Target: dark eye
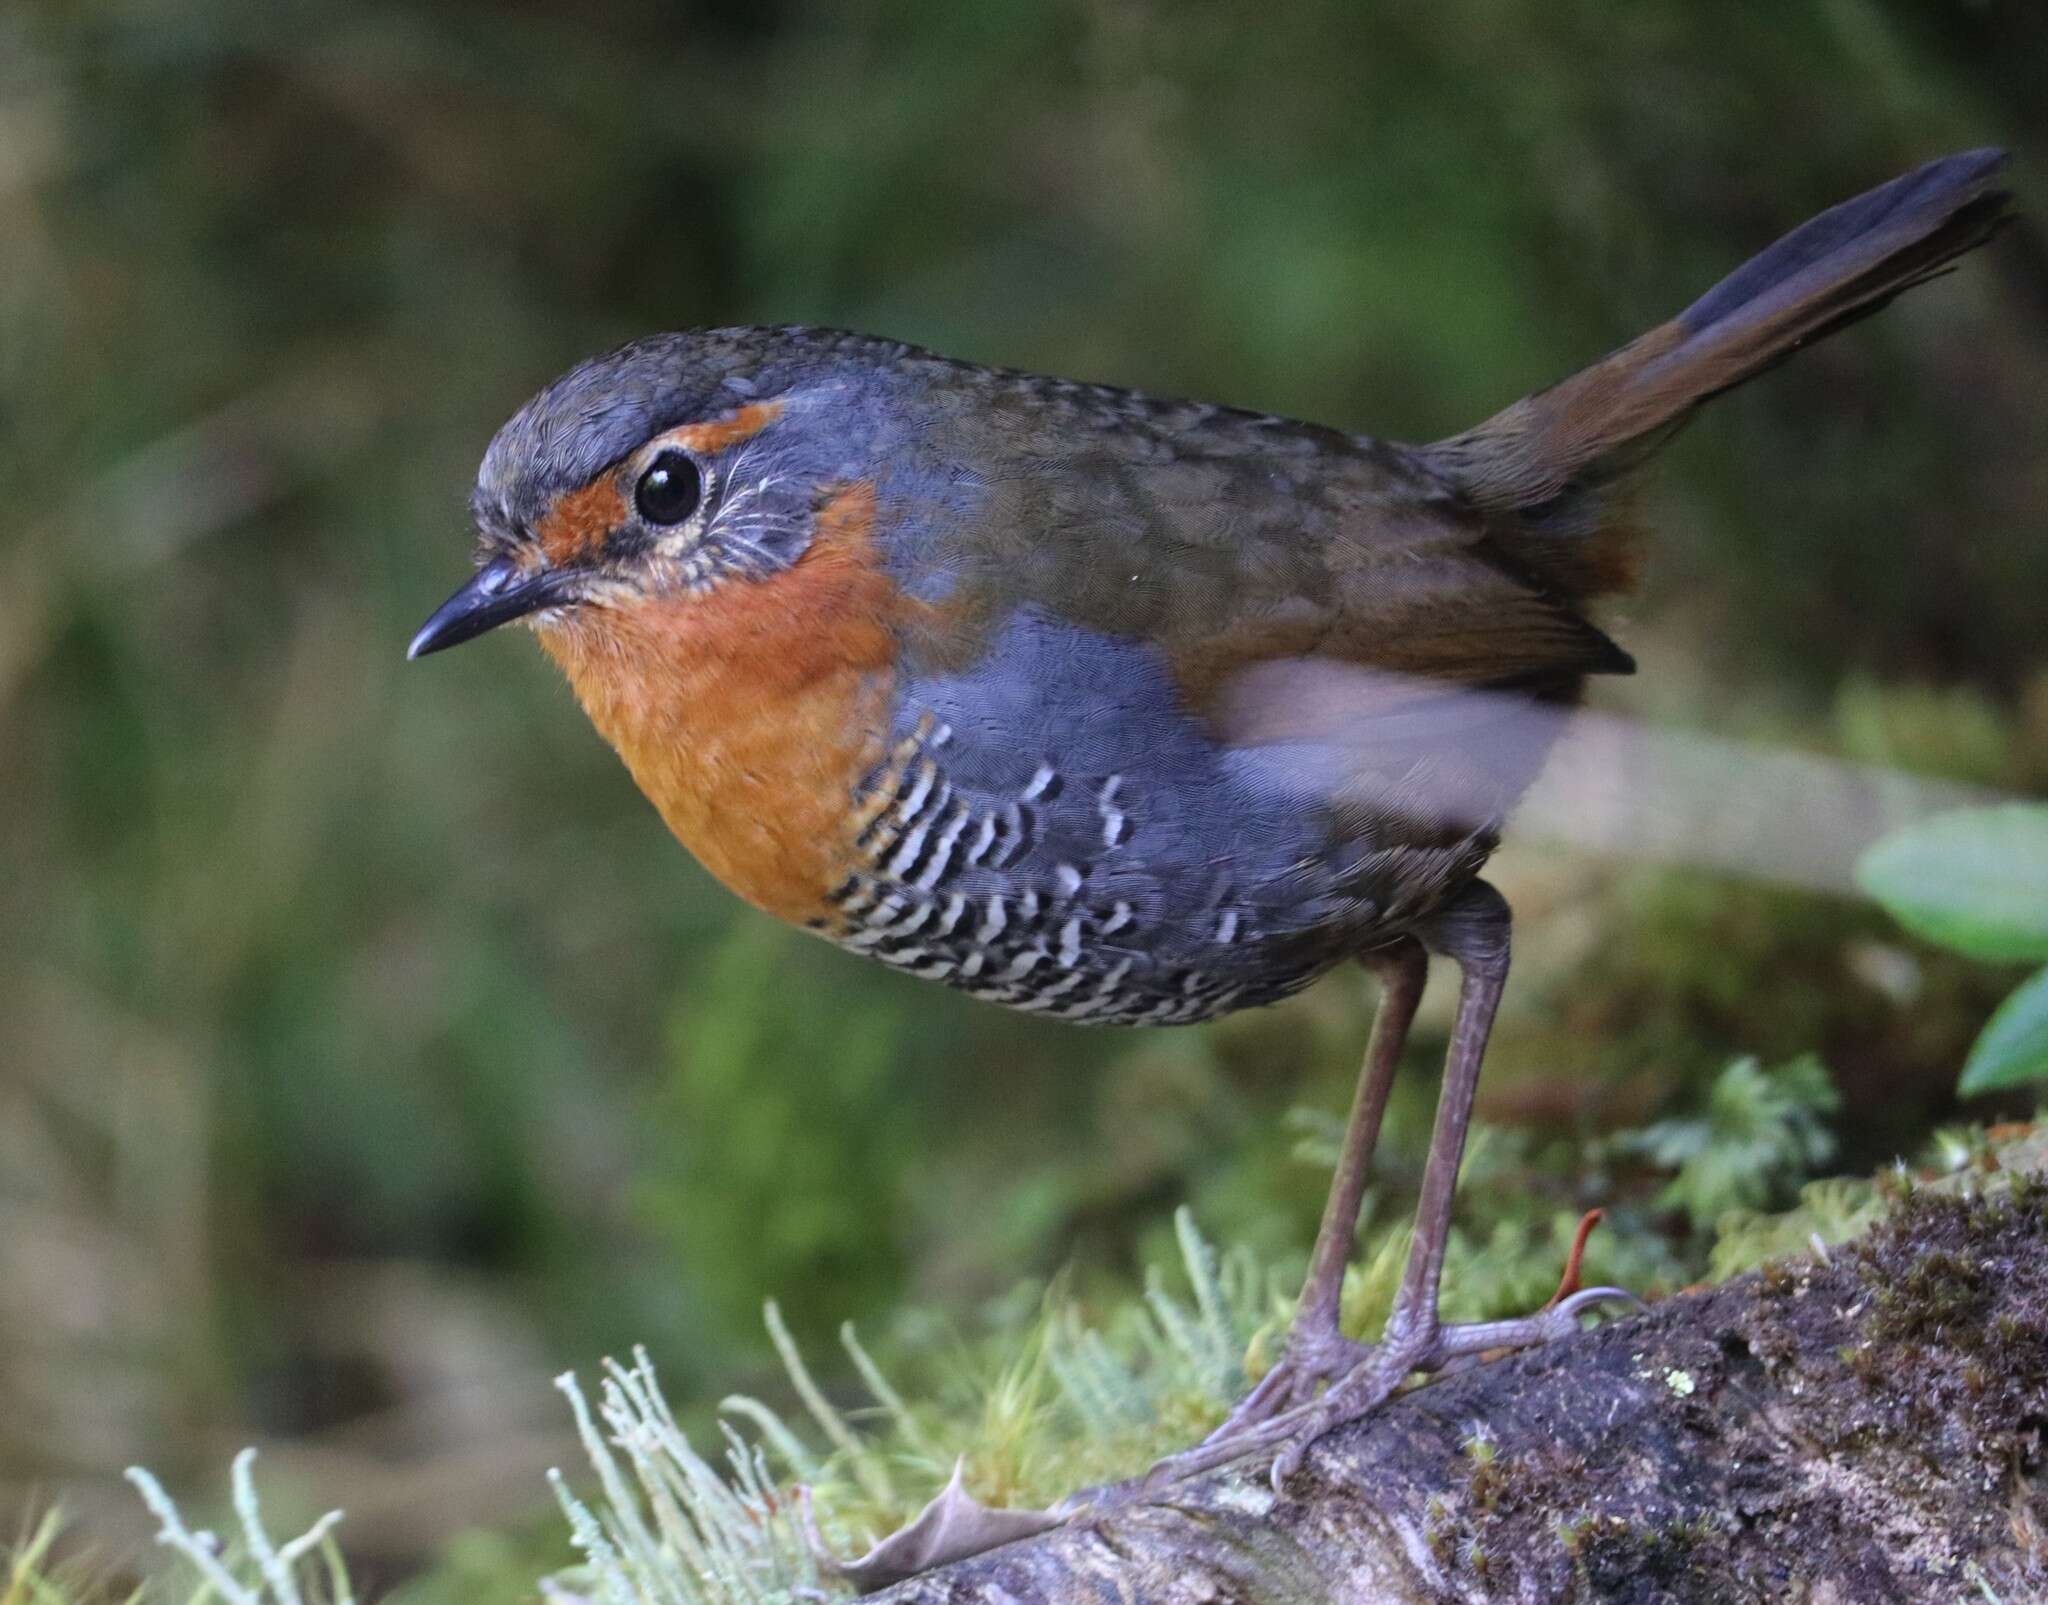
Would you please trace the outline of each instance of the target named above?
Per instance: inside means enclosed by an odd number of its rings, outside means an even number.
[[[661,453],[639,479],[635,492],[635,505],[640,516],[653,525],[674,525],[687,519],[697,506],[701,495],[701,481],[698,468],[684,452],[670,450]]]

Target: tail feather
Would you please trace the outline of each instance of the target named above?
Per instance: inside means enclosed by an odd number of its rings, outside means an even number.
[[[1940,159],[1816,216],[1737,269],[1679,315],[1561,383],[1523,399],[1473,429],[1425,448],[1429,459],[1470,500],[1488,512],[1513,514],[1529,539],[1517,547],[1569,594],[1588,595],[1625,585],[1631,571],[1626,534],[1596,491],[1661,445],[1702,403],[1785,360],[1802,346],[1879,310],[1894,296],[1946,270],[1954,260],[1983,243],[2010,217],[2010,193],[1994,184],[2006,153],[1986,148]]]

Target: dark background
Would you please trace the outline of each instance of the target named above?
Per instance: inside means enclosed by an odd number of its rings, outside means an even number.
[[[979,359],[1248,405],[1411,439],[1453,431],[1654,323],[1806,214],[1953,147],[2011,144],[2023,203],[2041,192],[2048,29],[2034,0],[1848,0],[1699,7],[1682,0],[1437,0],[1430,4],[997,3],[412,5],[28,0],[0,14],[0,1315],[0,1519],[54,1494],[117,1539],[142,1530],[114,1471],[142,1459],[182,1486],[254,1440],[285,1485],[351,1508],[351,1545],[390,1577],[470,1525],[520,1519],[565,1449],[551,1374],[646,1341],[680,1400],[763,1382],[758,1302],[771,1291],[813,1342],[850,1316],[887,1340],[930,1311],[965,1324],[1062,1265],[1114,1286],[1187,1199],[1212,1233],[1299,1255],[1323,1185],[1285,1111],[1342,1109],[1370,995],[1349,975],[1280,1010],[1195,1032],[1095,1036],[1009,1016],[862,965],[742,910],[674,847],[536,650],[512,636],[408,667],[408,633],[466,570],[465,496],[482,444],[523,396],[575,358],[651,329],[736,321],[845,324]],[[2025,224],[1948,279],[1721,405],[1668,455],[1650,583],[1617,626],[1645,673],[1601,698],[1650,721],[2023,791],[2048,784],[2048,256]],[[1734,1054],[1820,1051],[1845,1092],[1841,1163],[1869,1165],[1943,1120],[1961,1051],[2008,979],[1938,960],[1847,899],[1528,846],[1501,867],[1525,919],[1485,1113],[1531,1140],[1576,1142],[1678,1105]]]

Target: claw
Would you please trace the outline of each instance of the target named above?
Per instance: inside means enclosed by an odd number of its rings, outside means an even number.
[[[1638,1313],[1646,1311],[1648,1306],[1638,1295],[1617,1286],[1598,1286],[1577,1291],[1556,1301],[1547,1313],[1572,1321],[1583,1311],[1606,1302],[1620,1302],[1628,1304]]]
[[[1198,1447],[1205,1448],[1227,1441],[1244,1430],[1269,1418],[1285,1405],[1285,1396],[1293,1389],[1294,1381],[1288,1358],[1283,1357],[1232,1409],[1222,1423],[1200,1441]]]
[[[1270,1482],[1276,1494],[1284,1492],[1284,1485],[1300,1468],[1311,1445],[1333,1428],[1371,1412],[1392,1395],[1411,1372],[1427,1367],[1436,1338],[1425,1341],[1407,1340],[1396,1347],[1389,1344],[1371,1351],[1345,1376],[1334,1384],[1320,1397],[1270,1424],[1288,1429],[1270,1472]]]

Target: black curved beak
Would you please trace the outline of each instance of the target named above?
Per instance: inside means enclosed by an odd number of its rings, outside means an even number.
[[[534,612],[576,600],[574,571],[547,569],[528,574],[512,558],[500,556],[484,565],[428,618],[408,646],[409,661],[466,642],[498,626]]]

